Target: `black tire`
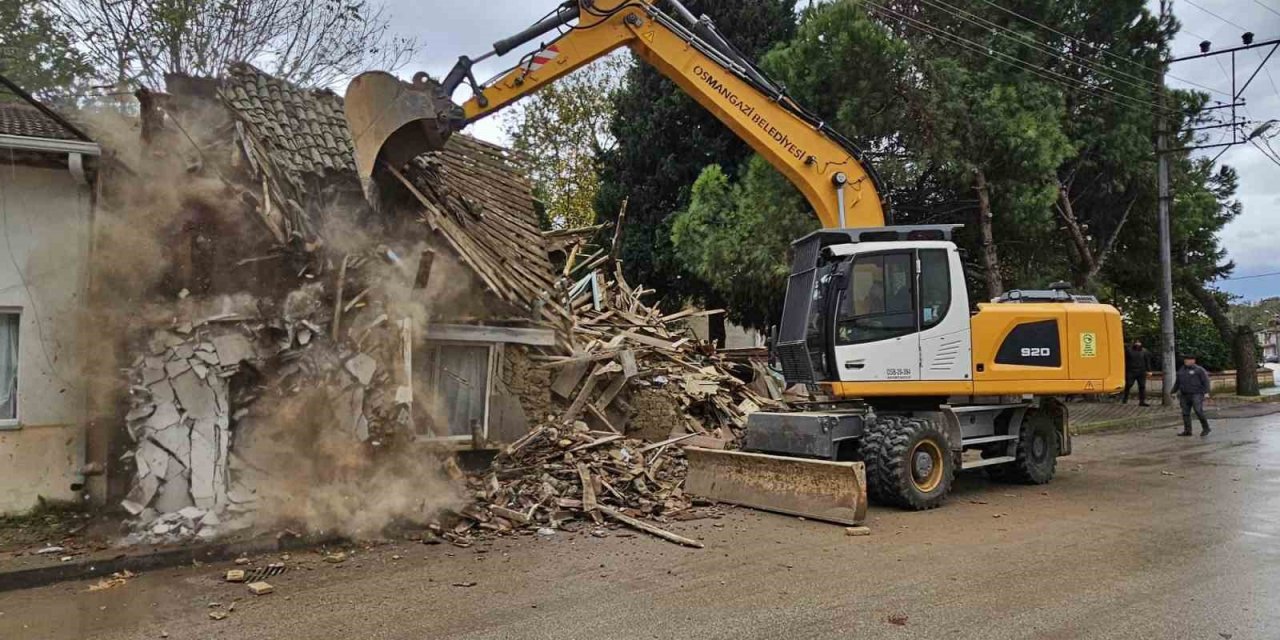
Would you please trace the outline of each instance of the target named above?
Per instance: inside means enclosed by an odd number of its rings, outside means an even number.
[[[1033,410],[1028,412],[1023,422],[1015,450],[1015,461],[1008,463],[989,467],[987,471],[990,478],[998,481],[1032,485],[1046,484],[1052,480],[1056,472],[1056,461],[1060,451],[1059,433],[1049,416]],[[991,456],[984,450],[983,458],[999,455],[1008,455],[1003,450]]]
[[[912,510],[932,509],[942,504],[950,491],[957,466],[946,432],[928,419],[899,416],[882,416],[866,430],[862,442],[862,455],[866,468],[869,498],[880,503]]]

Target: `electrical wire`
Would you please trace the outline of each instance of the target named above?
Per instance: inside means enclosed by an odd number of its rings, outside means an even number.
[[[1229,25],[1241,30],[1242,33],[1248,31],[1248,29],[1202,6],[1191,0],[1183,0],[1189,5]]]
[[[1136,66],[1153,73],[1158,73],[1155,69],[1135,60],[1116,54],[1107,49],[1067,34],[1012,10],[1008,9],[989,0],[980,0],[984,3],[1003,12],[1062,37],[1091,48],[1107,56]],[[1209,91],[1229,96],[1229,93],[1180,77],[1167,72],[1164,74],[1183,83]],[[1194,36],[1193,32],[1185,31]]]
[[[1118,69],[1111,69],[1077,55],[1056,49],[1032,37],[999,24],[979,15],[946,3],[941,0],[922,0],[926,3],[944,12],[985,29],[989,32],[1034,48],[1064,62],[1081,66],[1110,80],[1128,85],[1141,90],[1154,91],[1158,85],[1154,80],[1140,77]],[[1115,73],[1122,77],[1109,75]]]
[[[1067,89],[1081,89],[1121,106],[1123,99],[1130,106],[1140,106],[1160,111],[1172,112],[1173,110],[1149,101],[1120,94],[1105,88],[1092,86],[1088,83],[1051,70],[1038,67],[1020,58],[989,49],[980,44],[948,32],[930,24],[877,4],[871,0],[857,0],[902,23],[961,46],[998,61],[1002,61],[1033,74]]]
[[[1270,12],[1280,17],[1280,11],[1278,11],[1265,4],[1259,0],[1253,0],[1254,3],[1260,6]]]
[[[1280,272],[1271,272],[1253,275],[1223,278],[1219,278],[1218,281],[1233,281],[1269,277],[1280,276]]]

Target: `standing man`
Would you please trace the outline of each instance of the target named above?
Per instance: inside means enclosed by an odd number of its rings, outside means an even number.
[[[1136,383],[1138,390],[1139,406],[1146,407],[1150,406],[1146,400],[1146,383],[1149,367],[1147,355],[1140,340],[1134,340],[1129,348],[1125,349],[1125,364],[1126,378],[1124,391],[1122,397],[1122,403],[1127,404],[1130,388]]]
[[[1178,436],[1192,436],[1192,431],[1190,415],[1193,409],[1198,418],[1202,428],[1200,436],[1207,436],[1211,430],[1204,413],[1204,400],[1209,397],[1210,385],[1210,378],[1206,370],[1197,364],[1195,355],[1183,355],[1183,366],[1178,370],[1173,388],[1173,393],[1179,393],[1184,429]]]

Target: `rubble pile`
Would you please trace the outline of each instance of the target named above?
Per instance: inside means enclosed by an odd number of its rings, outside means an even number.
[[[544,365],[554,370],[551,392],[570,403],[556,421],[567,426],[582,418],[608,431],[635,436],[653,441],[690,434],[698,436],[689,443],[712,448],[733,448],[740,437],[748,414],[778,404],[778,398],[769,396],[774,387],[744,382],[732,372],[736,365],[717,353],[714,346],[696,339],[685,321],[695,316],[718,314],[723,310],[686,310],[666,315],[642,302],[644,296],[654,291],[631,287],[616,269],[610,278],[605,268],[595,268],[569,288],[566,298],[574,320],[568,330],[574,343],[572,355],[544,357]],[[635,423],[637,405],[652,404],[655,397],[665,398],[670,409],[662,417],[675,420],[660,432]],[[750,379],[755,372],[748,366],[743,377]]]
[[[581,420],[568,427],[542,425],[501,451],[486,474],[471,478],[470,486],[478,501],[461,512],[466,519],[444,535],[455,541],[473,528],[502,532],[525,526],[555,529],[572,520],[587,518],[602,524],[606,515],[635,527],[634,517],[666,519],[688,511],[692,504],[681,488],[687,467],[677,442],[690,436],[649,444],[617,434],[593,431]]]
[[[361,287],[360,299],[336,306],[322,284],[312,281],[277,299],[225,296],[209,300],[179,300],[179,317],[167,328],[153,332],[129,371],[131,409],[127,415],[127,431],[135,446],[123,458],[134,465],[134,483],[122,506],[135,517],[132,542],[180,540],[195,536],[205,539],[251,526],[261,484],[272,479],[244,450],[248,443],[273,437],[280,427],[271,423],[290,421],[289,427],[303,432],[310,426],[293,404],[315,402],[305,412],[321,415],[325,435],[356,449],[385,447],[413,437],[411,379],[402,359],[412,338],[412,322],[389,320],[394,313],[374,282],[386,275],[377,250],[347,258],[340,282]],[[282,415],[286,406],[296,415]]]
[[[576,346],[572,355],[541,357],[543,365],[556,371],[550,389],[568,405],[498,454],[487,472],[468,479],[475,503],[460,512],[463,518],[445,537],[463,542],[474,530],[504,532],[524,527],[557,528],[574,520],[589,519],[599,524],[607,518],[683,545],[701,547],[700,543],[659,528],[647,520],[661,522],[688,516],[693,502],[681,490],[688,466],[681,447],[736,448],[748,413],[779,404],[731,373],[729,364],[712,346],[697,340],[683,321],[697,314],[721,313],[691,310],[665,315],[640,301],[649,291],[631,288],[619,272],[609,279],[603,269],[593,269],[569,290],[566,299],[574,320],[569,332]],[[638,405],[654,397],[665,397],[665,431],[658,435],[637,413]],[[772,386],[755,386],[769,392]]]

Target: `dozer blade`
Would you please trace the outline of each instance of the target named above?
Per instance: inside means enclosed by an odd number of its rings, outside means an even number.
[[[858,524],[865,520],[867,506],[865,468],[863,462],[836,462],[732,451],[723,451],[689,447],[685,451],[689,466],[684,489],[688,494],[722,502],[849,525]]]
[[[360,74],[351,81],[345,95],[344,110],[352,137],[357,169],[366,194],[370,193],[370,181],[379,160],[398,168],[421,153],[442,149],[450,136],[466,123],[461,107],[457,106],[438,84],[422,73],[415,75],[412,83],[407,83],[386,72],[374,71]]]

